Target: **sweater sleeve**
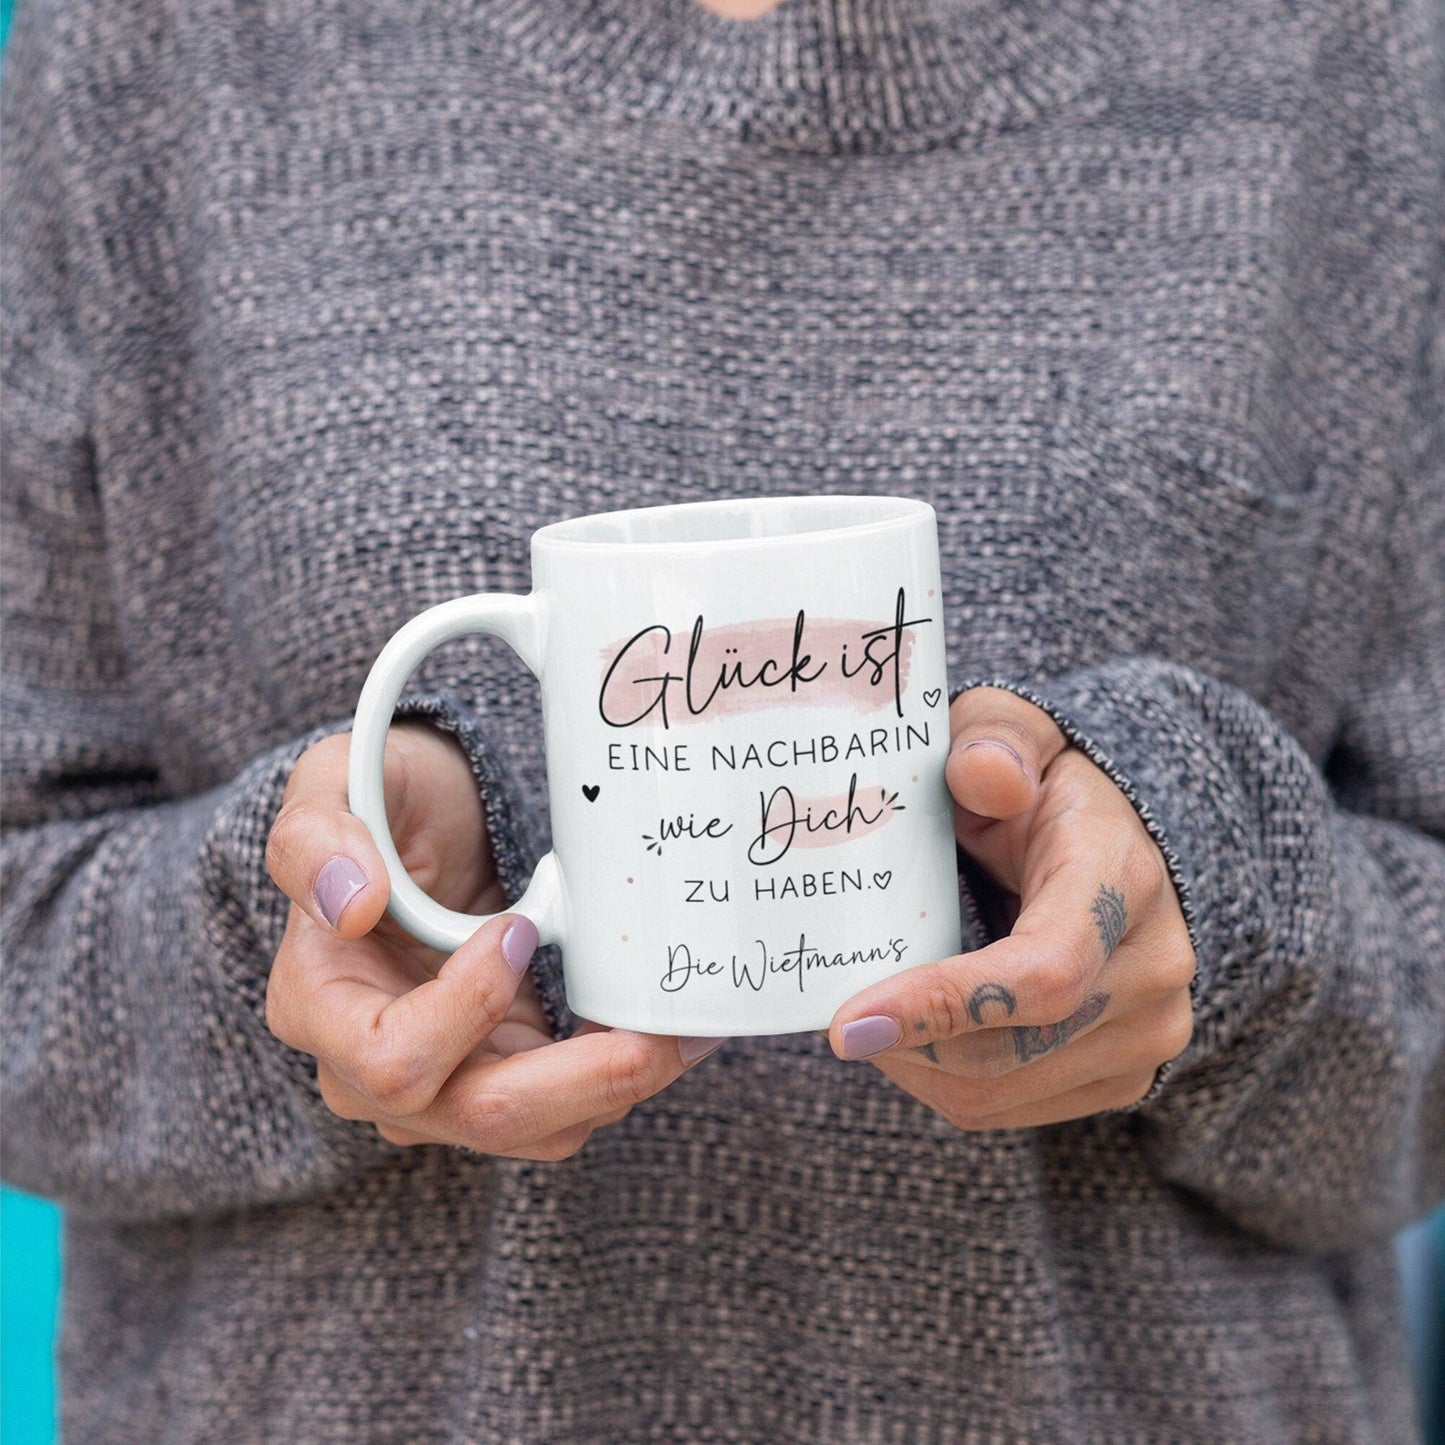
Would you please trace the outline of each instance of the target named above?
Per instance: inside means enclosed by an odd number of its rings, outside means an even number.
[[[1043,706],[1129,796],[1166,855],[1196,946],[1195,1036],[1134,1113],[1160,1175],[1256,1233],[1290,1247],[1332,1252],[1382,1238],[1445,1197],[1445,564],[1445,449],[1432,442],[1435,470],[1403,499],[1367,666],[1324,767],[1318,769],[1288,730],[1250,695],[1183,665],[1145,657],[1119,658],[1039,685],[997,682]]]
[[[319,1097],[312,1060],[283,1046],[266,1028],[263,995],[289,906],[265,873],[265,842],[295,757],[342,721],[274,747],[224,784],[198,796],[169,797],[157,759],[163,747],[127,674],[109,584],[104,526],[87,427],[87,369],[67,251],[63,139],[54,109],[54,50],[26,17],[54,11],[22,6],[6,64],[3,123],[7,152],[0,203],[0,256],[5,304],[0,350],[4,435],[0,535],[3,539],[3,888],[5,966],[0,979],[0,1105],[5,1115],[3,1177],[83,1214],[135,1219],[223,1211],[317,1192],[395,1153],[372,1129],[333,1117]],[[527,866],[513,821],[520,818],[479,720],[448,696],[412,696],[403,707],[457,734],[474,762],[507,895],[519,894]]]

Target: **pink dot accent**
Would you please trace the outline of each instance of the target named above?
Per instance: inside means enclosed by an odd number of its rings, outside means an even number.
[[[621,941],[626,942],[628,941],[628,935],[623,934],[625,935],[621,935]]]
[[[926,918],[926,911],[920,911],[919,918]]]
[[[634,881],[633,877],[629,876],[626,880],[628,884],[632,884]]]
[[[916,784],[919,780],[919,775],[913,775],[911,780]]]
[[[932,598],[935,594],[935,589],[928,589],[927,596]]]

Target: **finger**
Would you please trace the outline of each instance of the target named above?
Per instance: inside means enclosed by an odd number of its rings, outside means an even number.
[[[1132,920],[1158,899],[1158,885],[1141,849],[1106,841],[1114,830],[1103,829],[1104,837],[1081,837],[1078,849],[1054,864],[1025,902],[1011,934],[983,949],[907,970],[866,989],[843,1005],[833,1019],[829,1039],[840,1058],[859,1059],[901,1044],[917,1045],[944,1040],[976,1029],[1005,1025],[1055,1025],[1073,1015],[1093,991],[1103,965],[1127,933]]]
[[[1041,1127],[1068,1122],[1106,1112],[1129,1107],[1141,1101],[1153,1086],[1158,1070],[1151,1068],[1132,1075],[1098,1080],[1065,1094],[1002,1112],[984,1121],[982,1127],[994,1129],[1017,1129]]]
[[[1159,1069],[1155,1065],[1122,1074],[1111,1074],[1087,1080],[1076,1087],[1019,1102],[1008,1100],[1003,1096],[960,1089],[957,1082],[941,1071],[906,1067],[893,1055],[875,1064],[896,1084],[960,1129],[969,1131],[1038,1127],[1072,1120],[1139,1102],[1151,1087]]]
[[[575,1035],[546,1048],[527,1051],[504,1059],[481,1057],[469,1061],[450,1078],[417,1125],[438,1132],[452,1142],[489,1153],[506,1154],[588,1121],[626,1110],[661,1090],[721,1045],[723,1040],[674,1038],[615,1030]]]
[[[598,1117],[591,1121],[594,1128],[606,1127],[620,1122],[630,1114],[633,1106],[628,1106]]]
[[[629,1105],[615,1109],[591,1121],[595,1127],[602,1127],[619,1122],[630,1114],[633,1105]],[[582,1019],[576,1034],[583,1034],[599,1033],[607,1031],[607,1026],[588,1020]]]
[[[893,1081],[916,1095],[927,1074],[938,1082],[937,1097],[948,1100],[950,1109],[983,1118],[1066,1094],[1095,1081],[1145,1067],[1148,1061],[1143,1041],[1133,1036],[1134,1020],[1106,1022],[1099,1016],[1077,1034],[1062,1028],[1047,1054],[1035,1054],[1032,1041],[1024,1047],[1027,1066],[990,1079],[963,1079],[946,1066],[935,1066],[923,1053],[909,1050],[882,1054],[871,1062]],[[1107,999],[1100,999],[1103,1011],[1107,1012]]]
[[[982,1032],[920,1049],[895,1051],[878,1056],[874,1062],[939,1071],[966,1086],[990,1092],[1000,1100],[1022,1103],[1067,1091],[1093,1078],[1153,1068],[1183,1052],[1193,1034],[1193,1002],[1186,987],[1128,1009],[1109,993],[1095,992],[1067,1019],[1054,1026],[1022,1025]]]
[[[323,1061],[371,1103],[377,1112],[398,1120],[421,1116],[466,1058],[503,1024],[538,940],[536,926],[520,914],[503,914],[489,921],[446,960],[436,976],[410,987],[398,976],[398,988],[383,986],[349,966],[344,950],[292,981],[288,1018],[293,1021],[283,1040]]]
[[[318,1065],[318,1082],[323,1100],[334,1114],[345,1119],[372,1123],[383,1139],[399,1146],[439,1145],[450,1147],[458,1142],[439,1130],[427,1128],[416,1119],[398,1120],[379,1112],[373,1100],[353,1087],[323,1063]],[[580,1148],[592,1131],[595,1121],[522,1146],[508,1157],[547,1158],[566,1157]]]
[[[535,973],[528,968],[524,973],[504,1023],[489,1037],[488,1046],[501,1054],[509,1054],[529,1048],[544,1046],[554,1042],[554,1036],[538,991]]]
[[[388,1122],[378,1122],[374,1125],[382,1138],[393,1144],[404,1147],[410,1147],[427,1144],[441,1144],[445,1142],[431,1136],[413,1131]]]
[[[1083,753],[1068,748],[1052,761],[1029,810],[1016,816],[999,820],[974,814],[955,806],[955,832],[962,849],[985,869],[1002,888],[1015,895],[1027,894],[1031,885],[1071,846],[1076,847],[1082,819],[1093,824],[1093,836],[1100,837],[1108,821],[1124,833],[1143,832],[1135,812],[1106,776]]]
[[[453,1142],[437,1133],[419,1129],[413,1121],[399,1121],[373,1115],[373,1104],[323,1066],[318,1067],[318,1077],[324,1099],[333,1112],[343,1118],[371,1122],[384,1140],[399,1146],[440,1145],[450,1147]],[[612,1115],[600,1117],[529,1144],[523,1144],[506,1157],[551,1160],[567,1158],[579,1151],[597,1129],[619,1121],[630,1111],[622,1110]]]
[[[554,1162],[573,1157],[587,1143],[595,1130],[592,1126],[582,1125],[521,1147],[504,1157]],[[386,1122],[379,1122],[374,1125],[381,1137],[398,1146],[439,1145],[448,1146],[449,1141]]]
[[[951,749],[945,772],[949,788],[958,806],[970,814],[996,819],[1016,817],[1032,807],[1040,782],[1052,762],[1068,744],[1055,721],[1039,707],[1003,689],[979,687],[961,694],[950,707]]]
[[[487,1039],[487,1048],[503,1057],[520,1052],[549,1045],[555,1040],[550,1032],[535,1028],[532,1024],[517,1020],[514,1009],[511,1015],[496,1028]]]
[[[1077,1043],[1097,1031],[1110,1027],[1122,1011],[1112,994],[1099,989],[1089,995],[1070,1016],[1054,1024],[1040,1025],[1025,1024],[983,1029],[945,1040],[925,1043],[879,1055],[879,1060],[896,1056],[917,1065],[940,1069],[959,1080],[980,1084],[996,1083],[1027,1067],[1038,1073],[1038,1065],[1067,1044]]]
[[[1087,1000],[1103,953],[1095,946],[1081,947],[1065,935],[1044,942],[1015,933],[982,950],[904,971],[850,999],[835,1016],[829,1031],[829,1041],[839,1059],[858,1060],[898,1047],[919,1047],[989,1027],[1029,1025],[1048,1026],[1071,1017]]]
[[[364,824],[349,811],[347,789],[348,735],[335,735],[311,747],[298,759],[287,785],[281,809],[271,829],[266,850],[267,871],[280,889],[328,932],[349,939],[359,938],[382,918],[390,893],[384,862]],[[388,765],[394,775],[402,765],[388,748]]]
[[[429,1132],[417,1127],[417,1119],[397,1120],[379,1114],[375,1101],[346,1082],[323,1061],[317,1061],[317,1079],[324,1102],[341,1118],[372,1122],[385,1140],[404,1147],[432,1144],[448,1145],[451,1141],[434,1131]],[[631,1112],[630,1104],[515,1152],[512,1157],[546,1160],[571,1157],[597,1129],[619,1122]],[[526,1049],[542,1048],[553,1042],[552,1036],[540,1033],[529,1024],[519,1024],[509,1017],[492,1033],[485,1046],[504,1056]],[[593,1033],[604,1032],[604,1026],[584,1021],[581,1031]]]

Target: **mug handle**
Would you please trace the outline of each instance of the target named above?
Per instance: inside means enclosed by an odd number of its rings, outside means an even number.
[[[430,946],[450,954],[494,915],[474,915],[450,909],[428,896],[407,874],[390,833],[384,798],[384,750],[395,707],[408,678],[429,652],[443,643],[468,634],[483,633],[501,638],[540,677],[543,623],[541,600],[533,593],[525,596],[513,594],[476,594],[434,606],[405,624],[382,649],[362,690],[355,715],[349,759],[348,787],[350,811],[366,826],[383,857],[392,889],[387,909],[410,935]],[[565,892],[555,852],[541,858],[527,888],[513,908],[536,924],[542,944],[563,942]]]

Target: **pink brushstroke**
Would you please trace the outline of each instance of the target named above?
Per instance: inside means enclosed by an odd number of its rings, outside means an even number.
[[[851,828],[847,826],[849,801],[847,792],[816,798],[796,798],[794,806],[798,825],[792,837],[791,848],[817,848],[834,846],[851,841],[884,827],[896,812],[896,798],[884,805],[882,800],[890,795],[886,789],[873,785],[856,789],[853,798],[854,815]],[[775,792],[771,800],[774,804],[762,826],[786,821],[787,815],[787,800]],[[811,817],[814,827],[826,820],[830,811],[834,816],[836,826],[810,831],[804,825],[804,819]],[[859,809],[870,816],[879,811],[881,805],[881,814],[870,822],[858,816]]]

